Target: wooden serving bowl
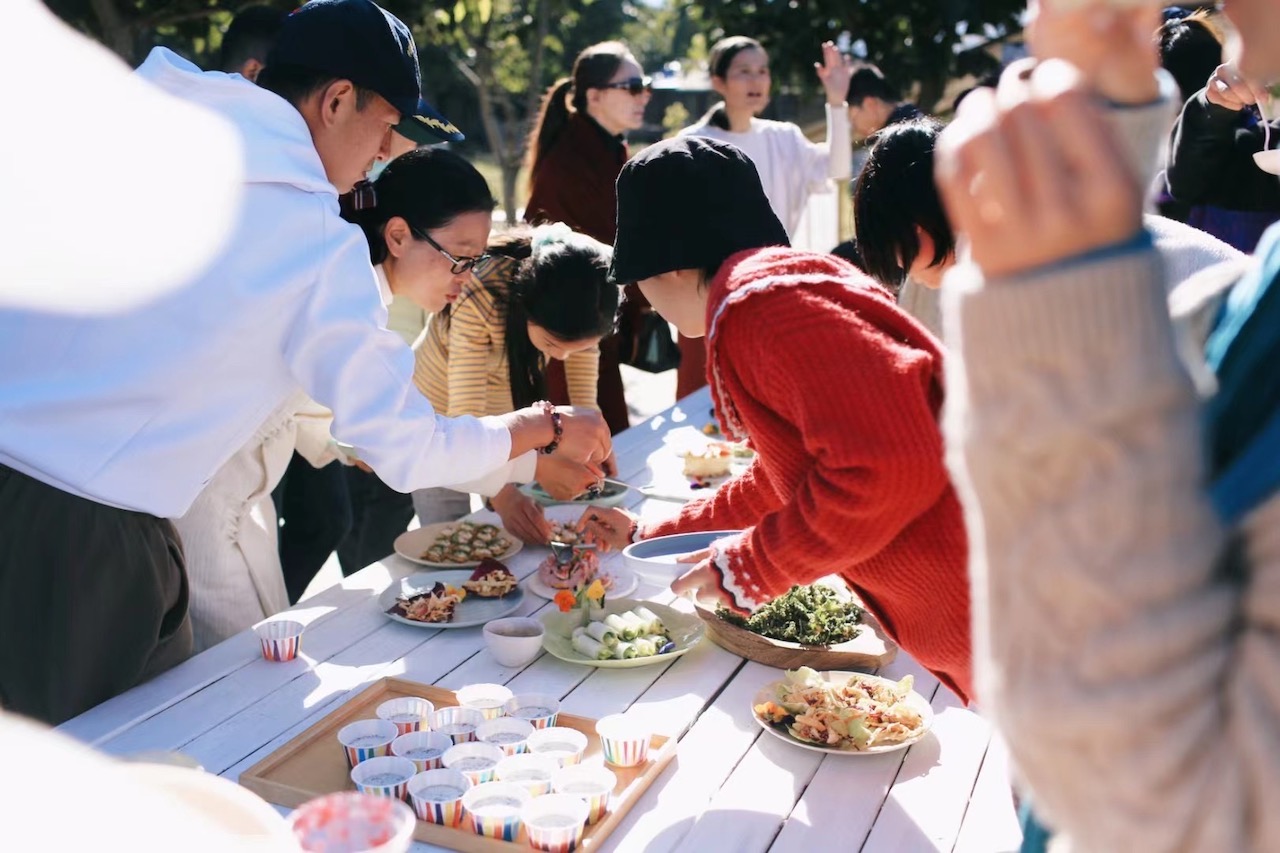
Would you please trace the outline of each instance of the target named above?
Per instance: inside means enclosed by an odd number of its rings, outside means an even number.
[[[897,645],[885,636],[880,626],[871,614],[865,611],[859,635],[850,641],[833,646],[807,646],[768,638],[726,621],[716,615],[714,607],[709,607],[700,601],[695,601],[695,610],[707,625],[709,637],[718,645],[730,652],[765,665],[782,669],[795,669],[801,666],[807,666],[819,671],[838,670],[875,670],[893,660],[897,651]]]

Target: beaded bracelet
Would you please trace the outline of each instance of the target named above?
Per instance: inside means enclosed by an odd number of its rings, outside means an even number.
[[[553,440],[548,444],[539,450],[541,454],[548,455],[554,453],[558,448],[563,435],[563,429],[561,421],[561,416],[554,405],[547,401],[540,401],[534,406],[542,409],[550,417],[553,430]]]

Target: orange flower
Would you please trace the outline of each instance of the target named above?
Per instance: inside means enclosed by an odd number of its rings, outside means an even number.
[[[605,588],[601,580],[597,578],[590,585],[585,592],[585,597],[592,601],[599,602],[603,601],[605,594]]]
[[[576,597],[572,591],[568,590],[561,590],[554,596],[554,601],[561,612],[568,612],[576,606],[577,602]]]

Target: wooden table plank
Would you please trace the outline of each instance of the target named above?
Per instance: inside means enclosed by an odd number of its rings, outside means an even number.
[[[1009,757],[1006,745],[997,733],[991,737],[953,853],[1011,853],[1020,849],[1022,838],[1013,801],[1009,767]]]

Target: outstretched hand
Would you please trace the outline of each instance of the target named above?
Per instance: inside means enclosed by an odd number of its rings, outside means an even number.
[[[836,106],[844,104],[852,74],[851,63],[841,54],[834,42],[828,41],[822,44],[822,61],[815,63],[815,71],[826,93],[827,103]]]
[[[1121,7],[1108,0],[1033,0],[1029,6],[1029,19],[1024,32],[1032,53],[1038,60],[1063,59],[1080,69],[1088,87],[1105,99],[1121,104],[1143,104],[1156,100],[1160,93],[1155,73],[1160,64],[1154,36],[1160,22],[1159,5],[1149,2]]]

